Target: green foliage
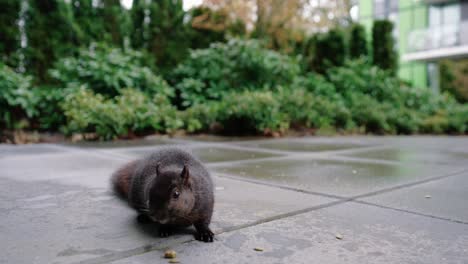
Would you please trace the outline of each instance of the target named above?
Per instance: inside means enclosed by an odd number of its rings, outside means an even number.
[[[228,19],[228,14],[224,12],[220,11],[215,11],[207,7],[200,6],[192,9],[189,14],[190,14],[190,19],[188,24],[190,28],[190,42],[191,40],[190,48],[195,49],[208,48],[211,43],[218,42],[224,42],[226,37],[226,26]]]
[[[19,28],[17,24],[19,19],[19,14],[20,10],[21,2],[17,0],[1,0],[0,17],[0,61],[2,61],[6,64],[13,67],[17,66],[17,52],[20,46],[20,39]]]
[[[459,102],[464,103],[468,102],[468,59],[462,59],[457,61],[451,60],[443,60],[439,62],[440,84],[440,90],[447,92],[453,95]]]
[[[143,53],[130,50],[123,51],[117,48],[113,48],[103,45],[98,45],[97,47],[89,49],[81,49],[77,58],[71,57],[60,59],[56,64],[54,69],[50,71],[50,75],[64,87],[74,84],[79,85],[85,84],[95,92],[108,96],[117,96],[123,88],[133,88],[142,90],[150,94],[156,93],[164,95],[172,95],[172,90],[163,79],[153,73],[150,68],[145,66],[146,59]]]
[[[110,33],[110,42],[119,47],[123,47],[125,34],[127,33],[125,27],[127,24],[127,18],[128,20],[127,14],[124,9],[121,5],[120,0],[102,0],[103,4],[102,14],[104,30],[105,31],[101,33]]]
[[[207,49],[197,50],[191,51],[189,58],[177,67],[174,72],[175,86],[181,94],[181,99],[182,103],[185,107],[213,99],[221,99],[225,93],[233,91],[241,91],[247,89],[262,89],[265,87],[274,87],[278,85],[290,83],[300,71],[297,61],[293,58],[262,48],[258,42],[252,40],[246,41],[237,39],[233,39],[226,43],[217,43],[213,44]]]
[[[395,100],[395,97],[399,97],[400,89],[400,81],[398,78],[390,76],[387,72],[377,67],[369,65],[363,58],[362,60],[347,61],[343,67],[338,67],[330,68],[327,72],[328,79],[335,87],[337,92],[345,95],[357,92],[367,94],[379,101],[390,100]]]
[[[335,97],[336,100],[331,100],[331,98],[323,95],[313,93],[307,89],[296,88],[292,89],[280,89],[278,96],[281,107],[281,112],[287,114],[292,126],[297,128],[306,127],[319,129],[324,128],[334,127],[337,129],[345,129],[350,128],[353,126],[351,118],[351,114],[339,97]]]
[[[183,111],[179,112],[179,117],[184,123],[184,128],[187,132],[191,133],[196,132],[216,132],[215,126],[218,114],[220,110],[220,103],[207,103],[205,104],[198,104],[191,107]]]
[[[36,112],[35,105],[36,99],[31,90],[31,77],[18,74],[4,64],[0,62],[0,128],[10,128],[8,129],[16,128],[21,123],[20,121],[25,118],[32,117]]]
[[[169,132],[182,126],[182,121],[178,120],[176,111],[165,97],[156,95],[152,98],[138,90],[130,89],[123,89],[122,94],[112,99],[105,99],[101,94],[94,94],[91,90],[81,87],[68,94],[61,106],[67,119],[67,124],[64,130],[67,134],[78,133],[95,132],[99,138],[105,140],[133,135],[133,133],[140,134],[157,131],[160,132]]]
[[[52,65],[56,59],[65,56],[72,55],[75,50],[76,45],[81,38],[80,34],[81,32],[73,20],[73,14],[70,5],[62,0],[40,0],[42,1],[29,0],[28,4],[26,24],[26,32],[28,43],[26,50],[26,69],[41,81],[47,81],[47,71]]]
[[[344,32],[338,29],[333,29],[328,32],[323,34],[318,35],[315,41],[315,52],[314,57],[313,64],[312,68],[321,73],[324,73],[328,67],[337,66],[342,66],[346,58],[346,48],[345,41]]]
[[[60,104],[64,99],[69,89],[60,89],[56,87],[52,86],[40,86],[32,90],[35,101],[35,106],[34,104],[35,112],[31,122],[33,126],[41,130],[50,131],[57,131],[65,124],[66,120],[61,108],[60,109]]]
[[[136,49],[139,48],[147,48],[146,42],[149,38],[149,30],[147,24],[144,23],[145,18],[146,0],[133,0],[132,7],[130,13],[132,24],[132,30],[130,33],[130,38],[132,47]]]
[[[82,44],[89,45],[91,42],[102,39],[104,32],[104,28],[101,14],[99,8],[93,6],[93,0],[72,0],[71,4],[74,20],[79,27],[81,36],[80,43]]]
[[[394,75],[396,74],[398,66],[398,55],[395,49],[395,41],[393,37],[393,22],[386,20],[377,20],[373,22],[372,35],[372,40],[373,64],[385,70],[387,70]]]
[[[266,135],[270,135],[273,133],[281,133],[288,129],[289,123],[287,115],[281,111],[280,103],[271,91],[245,91],[244,92],[227,95],[223,101],[219,102],[219,108],[216,120],[221,124],[223,133],[240,135],[258,133]]]
[[[368,51],[367,44],[365,27],[360,24],[353,24],[351,28],[350,38],[349,45],[350,53],[349,51],[350,58],[358,58],[364,56],[364,57],[368,55]]]
[[[171,0],[149,1],[138,0],[133,3],[131,14],[133,29],[131,33],[132,45],[135,48],[146,48],[153,57],[156,64],[160,69],[166,72],[183,60],[187,55],[190,43],[190,39],[188,35],[187,28],[184,24],[184,19],[185,13],[183,9],[182,0]],[[149,23],[145,25],[145,12],[149,12]]]
[[[247,29],[245,23],[240,19],[236,19],[228,25],[227,32],[233,37],[242,37],[246,35],[247,33]]]

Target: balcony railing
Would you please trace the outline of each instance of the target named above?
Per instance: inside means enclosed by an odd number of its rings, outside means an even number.
[[[431,50],[443,48],[460,46],[464,45],[468,45],[468,20],[457,24],[449,25],[444,25],[436,27],[432,27],[424,29],[415,30],[410,33],[408,39],[408,52],[415,52]]]

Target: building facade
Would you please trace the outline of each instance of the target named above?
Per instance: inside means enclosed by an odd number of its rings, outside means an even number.
[[[438,92],[439,86],[439,61],[446,59],[456,60],[468,57],[468,0],[359,0],[359,21],[370,31],[372,27],[373,20],[380,19],[388,19],[394,22],[395,27],[394,34],[397,41],[397,47],[400,63],[399,76],[404,79],[419,87],[430,87]]]

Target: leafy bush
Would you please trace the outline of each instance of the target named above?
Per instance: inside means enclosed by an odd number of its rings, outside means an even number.
[[[296,60],[292,58],[267,49],[262,48],[259,42],[251,40],[246,41],[237,39],[233,39],[226,43],[220,43],[212,44],[209,49],[195,50],[191,51],[189,58],[175,69],[173,77],[176,89],[180,92],[181,98],[181,104],[185,107],[212,99],[220,99],[228,92],[248,90],[261,89],[291,82],[298,73],[299,75],[300,68]]]
[[[316,39],[315,45],[316,45],[313,65],[313,69],[321,73],[324,73],[328,67],[337,66],[341,66],[345,62],[346,56],[346,46],[345,41],[344,32],[338,29],[333,29],[328,32],[319,35]]]
[[[176,111],[163,96],[157,95],[151,98],[140,91],[133,89],[125,89],[121,90],[122,94],[114,99],[105,99],[102,95],[93,93],[92,91],[83,87],[74,90],[67,95],[62,105],[64,113],[67,118],[67,124],[64,131],[68,134],[73,133],[79,133],[94,132],[102,139],[110,139],[118,137],[129,136],[133,133],[141,134],[154,131],[169,132],[183,125],[177,117]]]
[[[275,133],[281,133],[287,130],[289,126],[289,122],[286,114],[281,111],[280,103],[271,91],[245,91],[243,92],[226,96],[223,101],[218,103],[218,111],[216,120],[222,125],[222,132],[229,134],[247,134],[258,133],[268,135]]]
[[[145,65],[146,58],[143,53],[131,50],[123,51],[117,48],[113,48],[103,45],[99,45],[89,49],[81,49],[78,57],[70,57],[61,59],[55,64],[55,68],[50,71],[51,76],[55,79],[64,87],[66,87],[74,84],[79,86],[84,84],[95,92],[101,94],[112,97],[118,95],[123,88],[134,88],[152,94],[156,93],[164,95],[172,95],[172,90],[163,79],[153,73],[151,69]]]
[[[327,72],[327,78],[333,85],[338,93],[346,96],[347,94],[360,93],[367,94],[379,101],[396,101],[400,96],[400,89],[401,81],[397,78],[391,76],[385,71],[375,66],[371,66],[363,59],[358,60],[348,61],[342,67],[338,67],[330,68]]]
[[[372,40],[373,64],[385,70],[387,70],[394,75],[396,74],[398,66],[398,55],[395,49],[395,41],[393,37],[393,22],[386,20],[377,20],[373,22],[372,35]]]
[[[454,96],[459,102],[464,103],[468,103],[468,79],[467,75],[468,71],[468,59],[462,59],[460,60],[443,60],[439,62],[440,89],[442,91],[448,92]]]
[[[31,117],[36,113],[35,105],[36,99],[32,91],[31,82],[31,77],[22,75],[15,72],[7,66],[0,62],[0,127],[10,128],[17,128],[17,126],[21,124],[20,120]]]
[[[33,96],[35,99],[35,113],[33,116],[33,120],[34,126],[42,130],[57,131],[61,126],[65,124],[65,116],[60,107],[60,103],[65,99],[66,93],[70,90],[66,89],[61,89],[56,87],[50,86],[41,86],[33,89]]]
[[[280,104],[281,112],[288,115],[292,127],[306,127],[319,129],[321,128],[334,127],[338,129],[345,129],[350,128],[353,126],[351,118],[351,114],[344,104],[342,99],[337,96],[329,97],[315,93],[312,93],[305,89],[297,88],[293,89],[281,89],[278,95]]]
[[[350,56],[352,58],[359,58],[363,56],[368,56],[368,52],[366,34],[365,27],[360,24],[353,24],[351,28],[350,38],[349,42]]]
[[[202,104],[195,105],[179,113],[180,118],[184,123],[184,129],[190,133],[204,131],[216,132],[215,128],[217,116],[219,112],[220,103],[208,103]]]
[[[317,96],[324,96],[332,99],[341,100],[341,95],[337,93],[336,89],[333,83],[329,81],[322,75],[317,74],[313,73],[309,73],[306,75],[297,77],[292,84],[292,89],[304,89],[313,94]]]
[[[224,10],[214,10],[208,7],[204,6],[200,6],[191,9],[188,14],[189,19],[190,31],[189,31],[192,49],[208,48],[211,43],[218,42],[224,42],[226,35],[228,20],[229,17],[227,12]]]

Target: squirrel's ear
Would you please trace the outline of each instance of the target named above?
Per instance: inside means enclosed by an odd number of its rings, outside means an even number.
[[[187,166],[188,165],[184,165],[184,167],[181,174],[181,178],[183,179],[184,184],[187,184],[188,183],[189,175],[189,170]]]

